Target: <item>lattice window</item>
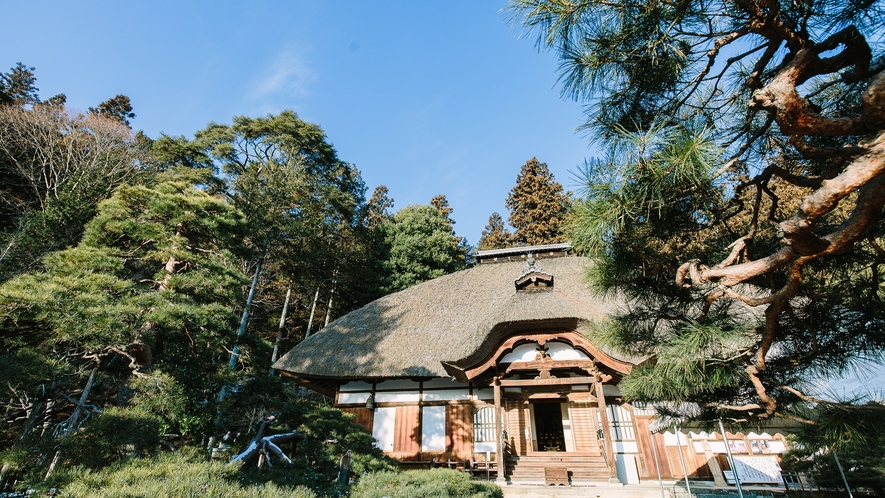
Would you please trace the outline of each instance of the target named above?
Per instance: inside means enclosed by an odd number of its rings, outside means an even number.
[[[609,405],[606,407],[608,415],[611,437],[616,441],[631,441],[635,440],[635,432],[631,413],[627,408],[621,405]],[[597,413],[598,422],[601,426],[601,416]]]
[[[479,442],[487,442],[496,441],[495,434],[495,411],[493,407],[483,407],[476,411],[474,415],[474,441]]]

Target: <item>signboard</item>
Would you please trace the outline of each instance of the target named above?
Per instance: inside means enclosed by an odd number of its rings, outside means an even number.
[[[781,470],[776,457],[770,456],[736,456],[734,459],[737,472],[742,483],[782,484],[781,477]],[[729,483],[734,483],[733,472],[725,471],[724,473],[726,478]]]

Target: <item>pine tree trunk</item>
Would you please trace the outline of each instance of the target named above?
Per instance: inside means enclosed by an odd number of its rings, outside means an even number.
[[[237,342],[245,334],[251,309],[253,303],[258,280],[265,256],[268,245],[268,241],[266,239],[256,266],[246,303],[241,319],[237,334]],[[235,369],[239,354],[239,344],[236,342],[233,348],[229,362],[228,367],[231,371]]]
[[[238,329],[236,338],[236,342],[233,347],[228,365],[228,370],[235,370],[239,355],[239,340],[245,333],[248,323],[251,308],[254,298],[260,273],[269,243],[269,240],[266,238],[256,265],[247,299]],[[217,436],[214,435],[209,438],[208,447],[210,457],[211,459],[212,450],[217,440]],[[226,398],[227,386],[223,386],[218,395],[218,401],[221,402]],[[218,420],[221,420],[222,413],[218,412]]]
[[[328,325],[330,321],[332,306],[336,287],[336,283],[337,282],[333,281],[332,289],[330,295],[328,304],[324,323],[324,327]]]
[[[287,289],[286,297],[285,298],[277,333],[271,359],[270,375],[274,375],[275,371],[272,365],[277,361],[279,354],[279,349],[284,329],[291,293],[291,283]]]
[[[310,314],[307,328],[305,336],[306,337],[310,336],[311,333],[313,320],[319,295],[319,288],[317,288],[313,301]]]
[[[83,407],[88,399],[95,377],[98,367],[94,367],[82,392],[78,403],[72,415],[66,420],[64,430],[58,439],[63,439],[69,436],[75,427],[83,410]],[[61,450],[57,450],[44,478],[47,480],[54,470],[57,464],[61,454]]]

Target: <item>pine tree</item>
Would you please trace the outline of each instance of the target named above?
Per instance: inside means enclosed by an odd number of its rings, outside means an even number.
[[[546,164],[533,157],[523,165],[513,188],[510,192],[505,205],[510,211],[509,224],[515,228],[510,245],[520,246],[549,244],[567,241],[564,229],[569,217],[570,207],[569,197],[550,172]]]
[[[103,102],[96,108],[90,107],[88,112],[95,114],[118,120],[128,127],[131,125],[129,120],[136,117],[131,104],[129,96],[119,94],[114,97]]]
[[[503,219],[498,212],[493,212],[489,219],[488,223],[483,231],[478,243],[478,249],[483,250],[500,249],[508,247],[512,234],[505,227]]]
[[[157,444],[162,425],[167,432],[188,433],[200,440],[213,407],[199,400],[212,400],[228,374],[217,359],[226,353],[232,338],[244,279],[233,249],[243,240],[244,226],[242,215],[222,199],[195,188],[200,172],[191,170],[180,175],[165,173],[153,187],[124,185],[100,205],[98,214],[88,225],[78,246],[47,255],[42,261],[43,271],[27,273],[0,286],[0,345],[7,354],[0,358],[0,383],[29,403],[2,406],[16,430],[1,432],[3,446],[40,447],[41,432],[24,420],[45,415],[47,426],[67,420],[63,432],[62,464],[102,465],[114,454],[116,444],[135,444],[136,452],[145,448],[135,440]],[[99,420],[127,419],[125,433],[116,430],[101,439],[106,448],[72,447],[79,439],[94,437],[94,431],[73,431],[91,415]],[[45,461],[36,450],[22,455],[29,467]],[[82,396],[87,404],[75,406],[68,401]],[[78,418],[78,407],[88,411]]]
[[[859,423],[851,414],[868,408],[861,399],[833,402],[822,388],[829,379],[856,372],[858,361],[885,359],[885,286],[883,270],[885,235],[885,75],[882,71],[882,2],[856,3],[832,0],[803,3],[686,0],[677,3],[582,0],[510,0],[512,18],[538,37],[538,44],[559,56],[562,94],[586,104],[586,128],[606,155],[587,163],[583,200],[577,205],[571,240],[577,251],[596,258],[589,275],[598,290],[624,296],[631,305],[595,336],[635,357],[649,358],[618,385],[626,400],[668,400],[681,416],[755,421],[779,416],[819,427],[837,428],[837,437],[846,439],[883,431],[867,423],[885,421],[881,415]],[[808,403],[833,408],[816,418],[805,413]]]
[[[461,254],[466,258],[469,252],[469,248],[466,238],[455,234],[454,228],[455,220],[450,217],[450,216],[454,209],[450,207],[448,200],[444,194],[435,195],[431,200],[430,205],[436,209],[443,217],[450,226],[452,233],[452,243],[455,252]]]

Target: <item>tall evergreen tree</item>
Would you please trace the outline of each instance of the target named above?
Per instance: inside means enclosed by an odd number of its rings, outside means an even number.
[[[455,252],[463,254],[466,259],[470,251],[470,249],[465,237],[456,235],[454,228],[455,220],[451,218],[451,214],[454,210],[450,206],[445,194],[440,194],[433,197],[430,204],[441,214],[451,227],[453,237],[452,241]]]
[[[96,108],[89,107],[89,113],[103,116],[117,120],[129,127],[131,119],[136,117],[133,111],[129,96],[119,94],[114,97],[103,102]]]
[[[441,194],[435,196],[431,199],[430,204],[440,212],[450,223],[450,224],[454,225],[455,221],[451,219],[450,215],[453,211],[445,195]]]
[[[483,250],[500,249],[508,247],[512,238],[512,234],[506,229],[502,217],[496,212],[489,217],[488,223],[484,229],[478,243],[478,249]]]
[[[545,163],[540,162],[534,157],[523,165],[516,179],[516,184],[510,192],[505,204],[510,212],[508,223],[515,228],[510,244],[518,246],[538,245],[562,242],[567,240],[564,229],[569,218],[570,201],[563,188],[555,179]]]
[[[33,105],[40,102],[38,94],[39,89],[35,86],[36,80],[34,73],[35,68],[27,66],[19,62],[6,73],[0,73],[0,94],[5,98],[0,98],[0,105],[5,100],[9,103],[13,103],[20,106]]]
[[[364,200],[364,186],[358,170],[340,159],[320,126],[301,120],[294,112],[287,110],[278,114],[256,118],[236,116],[231,125],[212,123],[195,135],[194,143],[199,146],[199,153],[175,139],[162,140],[167,159],[183,158],[197,166],[208,159],[214,167],[224,172],[224,192],[235,206],[243,212],[249,227],[247,240],[253,251],[253,285],[246,298],[239,334],[244,335],[252,313],[262,311],[251,309],[260,290],[262,268],[274,258],[278,271],[277,278],[298,280],[310,288],[298,287],[306,295],[298,300],[309,303],[317,284],[331,288],[331,282],[339,275],[349,252],[343,242],[359,222],[358,215]],[[232,357],[231,366],[242,360],[237,346]]]

